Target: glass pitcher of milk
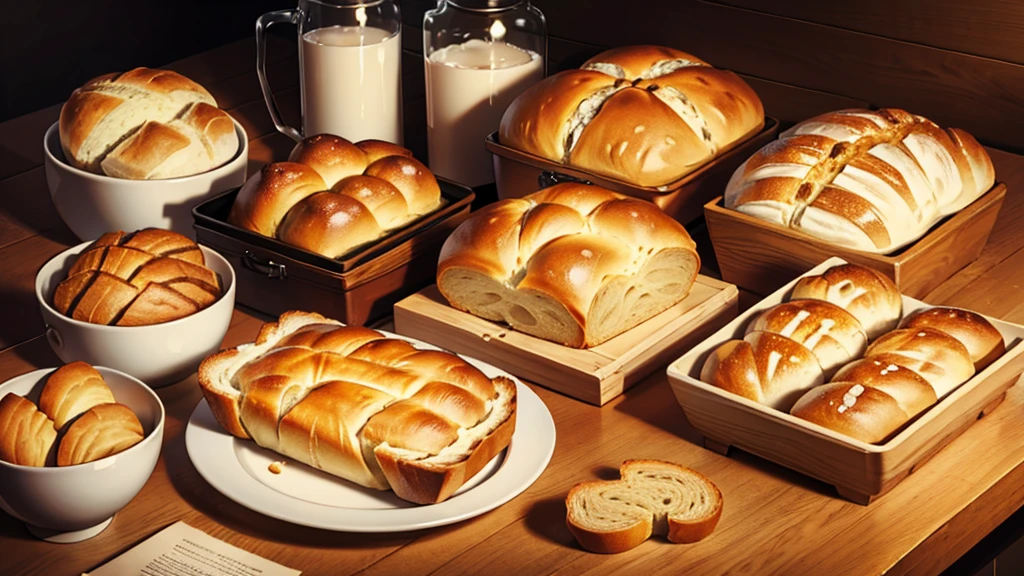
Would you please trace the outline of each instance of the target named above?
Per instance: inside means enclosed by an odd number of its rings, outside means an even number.
[[[485,137],[497,129],[505,109],[524,90],[544,77],[547,45],[546,24],[543,14],[527,0],[440,0],[436,9],[426,12],[423,22],[429,165],[434,173],[468,186],[480,186],[494,181],[491,156],[484,147]]]
[[[257,54],[257,70],[265,101],[277,130],[294,139],[324,133],[338,135],[350,140],[378,139],[403,144],[401,77],[401,19],[399,6],[391,0],[299,0],[297,8],[266,13],[258,18],[256,28]],[[301,131],[287,125],[281,119],[265,70],[266,28],[282,21],[298,26],[302,120]]]

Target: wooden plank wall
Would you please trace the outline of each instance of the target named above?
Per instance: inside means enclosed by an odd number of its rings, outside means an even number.
[[[1024,154],[1024,3],[1017,0],[863,0],[856,2],[821,2],[817,0],[646,0],[640,3],[617,0],[533,0],[547,17],[549,32],[549,72],[574,67],[606,47],[646,43],[674,46],[743,75],[761,96],[769,114],[789,124],[820,112],[850,106],[900,106],[944,125],[965,128],[985,144]],[[421,14],[435,4],[426,0],[403,0],[404,44],[409,53],[421,53]],[[422,70],[405,74],[408,80],[422,79]],[[405,85],[408,94],[423,90],[420,85]]]

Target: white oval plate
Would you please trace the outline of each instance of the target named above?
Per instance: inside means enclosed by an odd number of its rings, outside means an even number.
[[[398,498],[393,492],[368,489],[261,448],[252,441],[237,439],[222,429],[213,416],[205,399],[200,402],[190,418],[186,431],[186,449],[199,474],[219,492],[243,506],[271,517],[306,526],[330,530],[357,532],[391,532],[422,529],[449,524],[477,516],[504,504],[528,488],[546,468],[555,447],[555,427],[550,412],[538,396],[515,377],[493,366],[471,358],[463,357],[489,377],[506,376],[517,383],[516,426],[509,447],[498,455],[445,502],[429,505],[417,505]],[[421,349],[437,348],[411,339],[385,333],[409,341]],[[272,462],[284,462],[279,475],[269,471]]]

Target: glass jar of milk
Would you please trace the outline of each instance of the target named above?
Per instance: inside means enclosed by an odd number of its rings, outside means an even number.
[[[366,139],[377,139],[403,144],[401,76],[401,19],[399,6],[393,0],[298,0],[297,8],[266,13],[257,20],[257,71],[270,114],[278,130],[295,139],[324,133],[338,135],[354,142]],[[267,80],[265,66],[266,28],[282,21],[298,26],[299,60],[302,122],[301,131],[286,125],[281,118]]]
[[[437,8],[426,13],[423,25],[427,112],[429,166],[435,174],[469,186],[477,186],[493,182],[492,160],[484,145],[485,137],[496,130],[506,107],[524,90],[544,77],[547,45],[546,24],[543,14],[527,0],[439,0]]]

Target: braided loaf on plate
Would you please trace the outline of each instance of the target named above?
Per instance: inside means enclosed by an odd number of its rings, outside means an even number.
[[[371,140],[354,143],[333,135],[317,135],[305,139],[296,145],[287,162],[269,163],[239,190],[228,217],[231,224],[331,258],[337,258],[439,208],[443,203],[439,186],[433,174],[406,149],[386,142]]]
[[[659,186],[669,184],[696,169],[722,151],[759,129],[765,123],[762,104],[752,89],[734,73],[718,69],[688,53],[662,46],[630,46],[605,51],[584,63],[581,69],[554,74],[523,92],[505,111],[499,126],[499,139],[503,144],[534,155],[639,186]]]
[[[665,535],[669,541],[677,543],[694,543],[710,535],[716,527],[721,515],[723,502],[721,493],[711,481],[695,471],[676,464],[654,460],[627,460],[620,468],[621,480],[583,482],[573,487],[566,498],[567,526],[584,549],[600,553],[618,553],[634,548],[654,534]]]
[[[724,194],[724,206],[843,246],[874,253],[889,253],[920,238],[937,221],[964,208],[988,190],[994,183],[994,168],[988,155],[976,140],[963,130],[939,128],[934,122],[898,109],[864,110],[855,109],[832,112],[801,122],[761,149],[736,170]]]
[[[596,346],[672,306],[687,295],[701,266],[694,244],[684,228],[651,203],[627,197],[593,186],[565,182],[519,199],[507,199],[481,209],[454,231],[442,247],[437,272],[438,288],[452,306],[490,320],[505,322],[518,331],[577,348]]]
[[[516,422],[516,383],[506,378],[489,379],[459,356],[438,350],[419,350],[409,343],[363,327],[346,326],[313,313],[287,312],[275,323],[264,325],[254,343],[225,350],[207,358],[199,367],[199,383],[218,423],[238,438],[251,438],[259,445],[358,484],[375,489],[392,489],[401,498],[417,503],[435,503],[446,499],[508,445]]]

